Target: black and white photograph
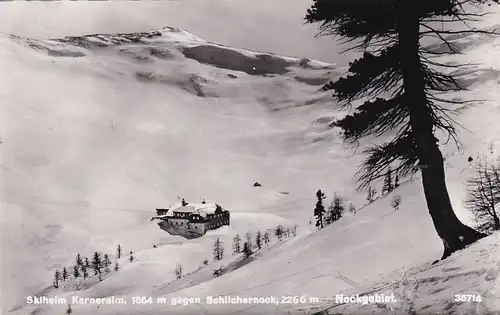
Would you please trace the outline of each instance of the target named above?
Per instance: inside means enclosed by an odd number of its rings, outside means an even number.
[[[13,0],[0,2],[0,315],[340,315],[363,314],[416,315],[500,315],[500,0]]]

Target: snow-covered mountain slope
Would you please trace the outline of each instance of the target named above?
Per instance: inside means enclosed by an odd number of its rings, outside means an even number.
[[[175,298],[239,295],[243,297],[298,296],[317,299],[305,304],[329,305],[334,295],[343,291],[361,293],[408,268],[414,277],[428,277],[422,268],[442,253],[427,210],[418,177],[401,185],[394,193],[403,196],[400,210],[392,211],[389,195],[363,208],[365,196],[354,192],[353,174],[362,157],[343,146],[337,130],[327,127],[335,114],[330,93],[321,93],[320,85],[344,71],[317,61],[258,53],[209,43],[182,30],[167,28],[143,33],[70,37],[60,40],[34,40],[2,35],[0,41],[2,111],[1,116],[2,179],[2,308],[14,314],[62,314],[68,305],[26,305],[26,295],[70,297],[123,297],[129,305],[72,305],[75,314],[236,314],[263,314],[308,309],[313,305],[175,305],[156,303],[156,297]],[[499,40],[483,37],[453,61],[481,59],[482,66],[473,73],[469,92],[456,96],[483,99],[476,107],[462,108],[457,120],[468,129],[459,131],[463,146],[459,153],[453,145],[443,146],[447,158],[448,184],[455,208],[465,222],[469,215],[463,208],[464,180],[469,176],[467,158],[481,153],[498,155],[500,143],[500,114],[498,77],[477,70],[498,70]],[[165,233],[149,220],[156,208],[171,205],[178,195],[190,200],[211,199],[231,210],[232,226],[212,231],[202,238],[188,241]],[[135,261],[119,260],[122,269],[105,276],[102,282],[84,282],[76,292],[74,286],[64,286],[56,290],[51,288],[53,270],[72,265],[77,252],[90,257],[95,250],[113,254],[117,243],[134,252]],[[337,191],[363,209],[318,232],[312,233],[309,222],[319,187],[330,197]],[[246,261],[230,254],[232,236],[280,226],[299,225],[298,235],[279,242],[276,238]],[[463,270],[492,269],[480,277],[482,292],[496,280],[494,260],[471,266],[456,257]],[[226,255],[222,261],[212,262],[212,244],[217,237],[225,243]],[[488,247],[495,256],[494,236],[469,249],[471,257]],[[153,296],[153,305],[132,305],[133,296]],[[175,281],[174,268],[180,263],[188,276]],[[214,279],[213,270],[223,265],[227,272]],[[208,266],[199,268],[206,257],[210,260]],[[499,304],[489,303],[490,311]],[[263,187],[252,187],[257,180]],[[404,294],[394,287],[394,294]],[[362,146],[376,139],[367,139]]]
[[[97,36],[80,37],[80,45],[73,45],[76,39],[38,41],[3,35],[0,39],[2,60],[2,170],[2,244],[5,254],[2,296],[11,301],[49,285],[54,268],[72,262],[76,251],[89,256],[94,250],[113,252],[118,243],[135,251],[158,244],[180,242],[179,238],[172,238],[150,221],[155,208],[171,204],[179,195],[191,200],[211,199],[232,210],[234,228],[255,229],[264,225],[275,226],[284,220],[302,217],[301,222],[307,222],[310,216],[296,200],[309,203],[301,194],[306,188],[312,196],[317,188],[326,185],[330,178],[309,157],[315,150],[324,161],[327,156],[350,157],[350,152],[329,152],[317,142],[334,134],[327,126],[330,117],[329,96],[316,93],[320,85],[337,74],[338,70],[319,62],[254,53],[207,43],[183,31],[168,28],[137,35]],[[224,69],[220,55],[233,57],[226,69],[241,64],[249,71],[248,64],[254,62],[259,75]],[[342,161],[333,157],[323,166],[333,172]],[[281,75],[265,74],[267,66],[289,71]],[[194,49],[194,55],[184,56],[185,49]],[[213,56],[218,67],[211,65],[209,56]],[[263,187],[252,187],[257,180]],[[304,182],[304,174],[312,175]],[[337,184],[340,189],[346,180]]]
[[[497,233],[485,239],[456,254],[453,258],[444,261],[432,266],[424,265],[413,268],[403,268],[382,278],[373,285],[353,288],[340,293],[346,296],[367,295],[373,295],[377,294],[388,296],[392,294],[397,298],[395,303],[368,303],[364,305],[360,303],[346,303],[334,297],[324,305],[307,310],[316,315],[339,314],[375,314],[379,313],[410,314],[498,314],[500,310],[499,306],[500,296],[498,289],[500,271],[499,250],[500,234]]]

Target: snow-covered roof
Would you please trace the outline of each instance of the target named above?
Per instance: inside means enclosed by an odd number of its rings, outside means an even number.
[[[185,206],[181,206],[176,208],[172,208],[171,211],[173,212],[186,213],[190,213],[196,210],[193,206],[189,205]]]
[[[161,219],[170,217],[170,215],[168,214],[164,215],[156,216],[153,218],[157,219]]]
[[[208,202],[204,204],[202,203],[189,203],[188,205],[184,206],[180,205],[176,207],[174,206],[171,207],[171,212],[188,213],[196,213],[202,216],[206,216],[209,213],[214,213],[216,208],[216,207],[215,203],[208,203]]]

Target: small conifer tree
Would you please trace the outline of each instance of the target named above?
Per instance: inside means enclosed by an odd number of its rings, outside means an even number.
[[[334,222],[340,219],[343,215],[343,213],[345,209],[344,201],[343,200],[340,196],[336,195],[335,195],[331,205],[329,208],[329,215],[331,219],[331,222]]]
[[[54,288],[58,288],[59,286],[59,282],[61,278],[61,274],[60,274],[59,270],[56,270],[54,274],[54,279],[53,284]]]
[[[83,265],[83,261],[81,255],[78,253],[76,257],[76,265],[79,267]]]
[[[224,249],[222,241],[218,237],[214,244],[213,252],[214,256],[214,260],[221,260],[223,257]]]
[[[108,254],[105,254],[103,260],[103,265],[107,272],[109,272],[109,267],[112,263],[110,259]]]
[[[62,271],[62,277],[63,281],[66,281],[68,278],[68,273],[66,267],[64,267]]]
[[[369,203],[372,203],[375,199],[375,198],[377,191],[373,188],[370,186],[368,188],[368,193],[367,198],[366,198]]]
[[[275,234],[279,240],[281,240],[283,236],[283,227],[280,225],[278,225],[275,230]]]
[[[384,177],[384,181],[382,189],[382,194],[386,194],[391,192],[393,189],[392,174],[392,170],[390,166],[389,166],[387,171]]]
[[[97,252],[95,252],[92,261],[92,267],[94,271],[94,274],[97,275],[101,273],[102,265],[100,254]]]
[[[246,242],[250,245],[248,246],[252,246],[252,234],[251,232],[247,232],[246,235]]]
[[[233,238],[233,251],[236,255],[237,254],[241,252],[241,238],[239,234],[235,234],[237,235]]]
[[[87,279],[89,276],[88,272],[88,268],[84,267],[82,269],[82,274],[84,279]]]
[[[243,248],[243,252],[246,258],[247,258],[252,254],[252,250],[250,244],[247,242],[245,242]]]
[[[316,194],[317,198],[317,201],[316,206],[314,210],[314,215],[316,218],[316,227],[321,228],[325,227],[324,226],[324,219],[325,209],[322,202],[326,198],[324,194],[321,190],[318,190]]]
[[[264,243],[267,244],[271,241],[270,240],[269,231],[266,231],[264,234]]]
[[[175,271],[176,279],[181,279],[183,275],[183,273],[182,266],[179,264],[177,264]]]
[[[257,231],[256,236],[256,240],[255,238],[256,245],[258,249],[261,249],[262,245],[262,235],[260,231]]]

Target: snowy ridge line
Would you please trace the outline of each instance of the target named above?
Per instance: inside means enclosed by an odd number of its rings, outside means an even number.
[[[172,75],[165,75],[152,70],[151,66],[163,62],[194,60],[206,66],[214,67],[214,70],[237,71],[252,75],[265,76],[283,75],[288,74],[293,75],[295,81],[311,86],[317,86],[327,82],[333,75],[336,65],[308,58],[303,58],[280,55],[269,52],[260,52],[255,50],[231,47],[207,41],[183,29],[169,26],[159,29],[155,29],[142,32],[128,33],[95,33],[44,39],[36,39],[12,35],[7,35],[14,41],[36,50],[43,51],[53,57],[78,57],[89,58],[88,56],[101,53],[105,49],[117,49],[116,53],[124,58],[130,58],[147,62],[149,66],[147,71],[135,70],[135,79],[167,85],[181,85],[183,89],[187,87],[199,97],[220,96],[213,88],[203,89],[207,85],[217,82],[205,79],[202,73],[190,74],[188,82],[177,82]],[[324,71],[314,75],[313,71]],[[321,99],[315,100],[307,101],[314,103]],[[233,79],[239,77],[233,74]],[[211,76],[210,70],[206,75]],[[302,76],[299,71],[304,71]]]

